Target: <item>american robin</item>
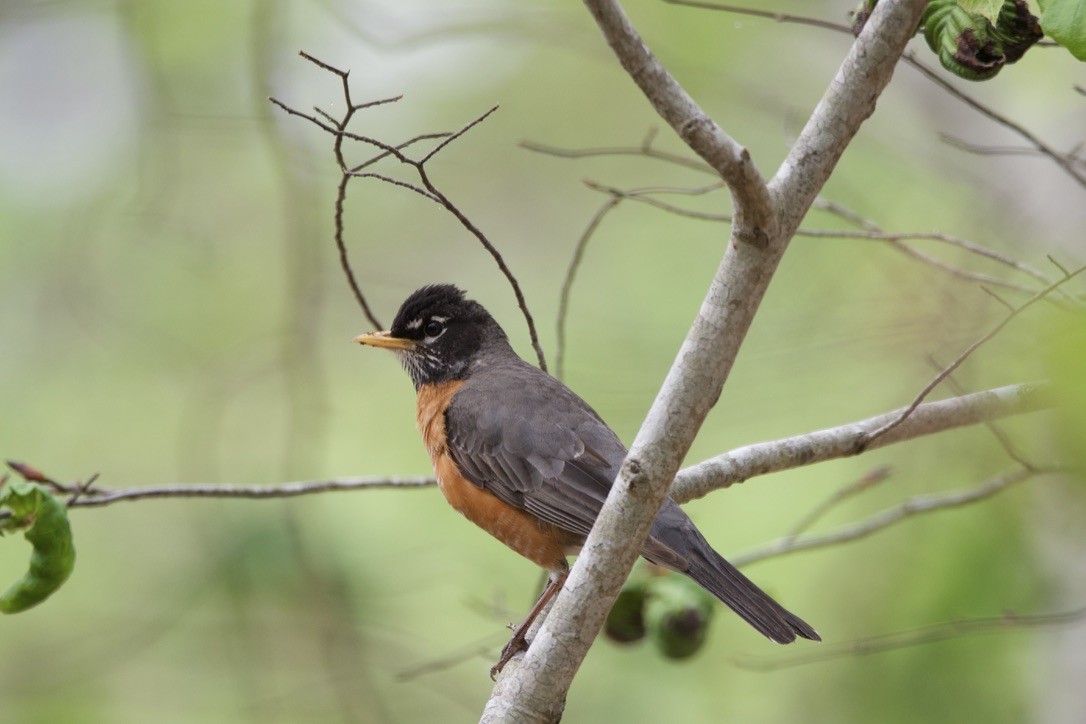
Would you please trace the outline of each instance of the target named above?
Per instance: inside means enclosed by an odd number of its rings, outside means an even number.
[[[479,303],[465,298],[464,292],[452,285],[433,285],[420,288],[401,305],[390,330],[358,336],[357,343],[393,350],[413,380],[417,393],[417,422],[442,492],[452,507],[499,540],[550,573],[548,585],[504,649],[492,677],[526,644],[525,635],[533,620],[559,590],[568,574],[567,556],[576,554],[592,527],[628,450],[596,412],[562,382],[519,358],[501,327]],[[681,508],[669,496],[659,512],[640,554],[649,561],[689,576],[765,636],[778,643],[792,643],[797,636],[817,641],[821,639],[812,627],[782,607],[724,559],[708,543]]]

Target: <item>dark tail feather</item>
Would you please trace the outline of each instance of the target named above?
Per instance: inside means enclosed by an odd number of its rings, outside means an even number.
[[[643,553],[649,560],[684,573],[728,606],[763,635],[778,643],[792,643],[797,636],[816,641],[822,640],[811,626],[784,608],[723,558],[712,548],[690,520],[674,502],[668,498],[659,512]]]
[[[784,644],[794,642],[797,636],[814,641],[821,641],[820,636],[810,625],[784,608],[705,543],[704,549],[686,553],[690,564],[686,574],[728,606],[757,630],[773,641]]]

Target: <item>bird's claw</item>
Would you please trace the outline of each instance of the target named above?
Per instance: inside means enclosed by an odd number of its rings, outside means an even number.
[[[505,666],[516,655],[528,649],[528,643],[523,634],[517,631],[505,646],[502,651],[498,661],[490,670],[491,679],[495,680]]]

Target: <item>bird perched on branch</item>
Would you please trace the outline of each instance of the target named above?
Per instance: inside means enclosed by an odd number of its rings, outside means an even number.
[[[410,375],[417,392],[417,421],[441,490],[450,505],[488,533],[551,573],[547,587],[507,644],[491,673],[494,677],[515,654],[528,646],[525,636],[533,620],[560,589],[568,573],[567,555],[576,555],[592,527],[628,452],[616,435],[586,402],[555,378],[519,358],[501,327],[479,303],[464,297],[464,292],[452,285],[433,285],[420,288],[401,305],[390,330],[358,336],[357,343],[393,350]],[[668,496],[659,511],[640,554],[649,561],[689,576],[770,640],[789,644],[798,637],[821,640],[814,629],[773,600],[714,550],[678,505]]]

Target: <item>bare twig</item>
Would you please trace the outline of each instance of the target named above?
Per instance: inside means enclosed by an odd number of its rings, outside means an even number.
[[[872,470],[857,480],[837,490],[814,508],[794,525],[783,540],[792,542],[833,508],[852,497],[866,491],[889,478],[891,471],[890,466],[881,466]]]
[[[586,4],[620,63],[654,109],[673,129],[689,148],[713,168],[726,183],[735,201],[735,207],[745,222],[732,232],[738,234],[737,240],[763,247],[774,222],[772,204],[765,181],[752,160],[747,150],[721,129],[702,109],[653,54],[618,3],[586,0]]]
[[[681,503],[765,474],[855,455],[860,441],[870,432],[901,416],[902,409],[849,424],[768,442],[745,446],[687,467],[677,474],[670,496]],[[920,405],[905,421],[863,449],[868,450],[984,421],[1043,409],[1051,403],[1046,398],[1047,386],[1042,384],[1023,384],[993,389]]]
[[[76,504],[80,497],[91,491],[92,487],[99,477],[99,473],[97,472],[88,477],[86,481],[76,486],[76,489],[66,503],[67,507],[71,507]]]
[[[1001,427],[991,420],[984,420],[983,423],[999,444],[1009,458],[1020,465],[1025,469],[1036,471],[1040,467],[1025,458],[1018,452],[1013,443]],[[948,375],[945,381],[954,391],[959,396],[966,394],[965,390],[952,375]],[[945,367],[930,355],[927,360],[937,372]]]
[[[797,538],[790,536],[743,553],[728,557],[734,565],[741,567],[759,561],[791,553],[835,546],[869,536],[888,527],[915,516],[969,505],[989,498],[1037,474],[1060,472],[1055,470],[1041,471],[1021,468],[989,480],[974,488],[953,493],[938,495],[920,495],[909,498],[899,505],[827,533]]]
[[[383,174],[372,172],[356,173],[352,172],[346,175],[350,177],[363,178],[372,178],[383,182],[392,185],[407,189],[435,203],[441,204],[438,198],[428,191],[409,182],[391,177]]]
[[[95,488],[70,504],[74,507],[99,507],[123,501],[133,501],[156,498],[229,498],[266,499],[287,498],[328,492],[370,489],[409,489],[435,486],[436,482],[430,477],[350,477],[321,481],[294,482],[271,486],[251,486],[204,484],[191,484],[152,486],[122,489]]]
[[[928,383],[898,417],[870,433],[861,443],[861,448],[866,447],[873,441],[902,423],[920,404],[933,389],[956,369],[976,350],[994,337],[1021,313],[1082,272],[1086,271],[1086,267],[1082,267],[1039,292],[1011,312],[991,330],[973,343]]]
[[[662,161],[712,175],[717,175],[713,168],[701,160],[657,150],[649,145],[633,146],[601,147],[577,149],[563,148],[526,140],[521,140],[519,145],[527,150],[543,154],[564,158],[587,158],[605,156],[639,156]]]
[[[960,90],[932,68],[918,60],[913,53],[907,52],[901,57],[910,65],[931,81],[960,101],[1000,125],[1010,130],[1028,142],[1039,152],[1053,161],[1081,186],[1086,187],[1086,174],[1078,169],[1070,157],[1055,150],[1023,126]]]
[[[494,106],[453,133],[424,134],[397,145],[391,145],[374,138],[346,131],[347,126],[356,111],[376,105],[398,101],[400,96],[364,104],[355,104],[351,101],[348,72],[334,67],[303,52],[302,56],[319,67],[338,76],[341,80],[347,109],[343,118],[337,121],[322,111],[318,112],[326,121],[298,110],[275,98],[268,99],[287,113],[307,120],[334,137],[333,151],[343,175],[337,191],[335,221],[335,237],[341,263],[353,291],[369,320],[377,327],[381,326],[368,307],[351,269],[343,239],[343,210],[347,184],[350,178],[371,178],[410,190],[442,206],[479,241],[495,261],[512,288],[518,304],[527,324],[530,338],[541,368],[546,371],[546,362],[533,319],[520,286],[501,254],[477,226],[443,193],[431,182],[426,164],[442,151],[497,110]],[[366,167],[388,157],[413,168],[422,186],[379,173],[361,171]],[[345,138],[378,148],[382,152],[367,161],[350,168],[343,157],[342,144]],[[408,156],[402,150],[422,139],[442,139],[431,150],[416,160]]]
[[[625,190],[588,180],[584,180],[585,185],[589,188],[608,194],[614,198],[631,199],[680,216],[707,221],[730,224],[733,220],[733,215],[706,213],[683,208],[657,199],[650,194],[659,192],[654,189],[635,189]],[[719,187],[715,185],[710,188],[714,189]],[[699,191],[706,187],[699,187]]]
[[[891,233],[883,231],[867,220],[862,220],[865,224],[864,230],[806,229],[796,229],[795,236],[809,238],[863,239],[884,242],[897,250],[926,264],[957,277],[982,284],[1006,288],[1025,294],[1034,294],[1036,289],[988,275],[959,268],[920,251],[906,242],[916,240],[930,240],[966,250],[1026,274],[1049,285],[1052,281],[1033,268],[1012,258],[976,243],[936,231]],[[679,193],[682,189],[671,189],[663,190],[658,188],[624,189],[588,180],[584,184],[594,190],[616,197],[633,200],[683,217],[717,223],[732,223],[732,215],[696,211],[657,199],[651,194],[662,193]],[[714,188],[710,186],[684,190],[690,195]],[[836,206],[830,207],[822,201],[822,208],[841,209]]]
[[[398,671],[395,676],[397,681],[409,681],[433,673],[451,668],[472,659],[492,655],[507,635],[505,632],[496,632],[481,638],[473,643],[467,644],[442,656],[429,659],[423,662]]]
[[[236,498],[259,499],[285,498],[329,492],[381,488],[417,488],[434,486],[437,482],[431,477],[349,477],[318,481],[299,481],[270,486],[249,486],[214,484],[177,484],[116,489],[93,486],[99,476],[97,472],[82,483],[65,484],[24,463],[7,461],[8,466],[27,479],[48,485],[58,492],[72,495],[66,504],[70,507],[99,507],[123,501],[133,501],[156,498]]]
[[[980,102],[952,84],[938,72],[922,62],[909,50],[902,55],[903,60],[952,96],[993,121],[1007,128],[1027,141],[1039,153],[1050,158],[1080,185],[1086,187],[1086,173],[1076,168],[1077,160],[1070,155],[1058,152],[1020,124]],[[772,12],[754,8],[689,0],[664,0],[669,3],[769,19],[784,23],[796,23],[851,35],[853,30],[848,26],[810,17]]]
[[[786,656],[764,657],[748,656],[734,659],[734,663],[741,668],[761,671],[774,670],[846,657],[864,656],[902,648],[932,643],[967,636],[1011,632],[1026,629],[1067,626],[1079,624],[1086,619],[1086,606],[1068,611],[1043,614],[1022,615],[1008,612],[1000,616],[950,621],[883,635],[863,638],[837,644],[825,644],[816,651],[804,652]]]
[[[665,3],[703,9],[722,11],[730,13],[769,19],[782,24],[796,24],[817,27],[851,34],[851,29],[846,25],[816,18],[785,13],[781,13],[734,5],[706,2],[695,0],[664,0]]]
[[[849,222],[857,226],[862,229],[875,232],[881,232],[882,230],[875,222],[862,216],[862,215],[855,211],[846,207],[842,204],[818,196],[813,203],[813,207],[825,211]]]
[[[946,144],[963,151],[977,155],[986,156],[1025,156],[1036,157],[1046,155],[1041,151],[1034,147],[985,145],[973,143],[946,133],[938,133],[939,139]],[[1070,153],[1065,155],[1070,162],[1082,166],[1086,161]]]
[[[565,326],[568,313],[570,295],[577,270],[578,270],[588,243],[605,216],[621,202],[621,198],[613,197],[602,205],[593,216],[577,243],[562,284],[556,324],[556,376],[560,379],[564,378],[564,366],[566,343],[566,331]]]
[[[683,469],[676,476],[671,495],[676,501],[683,502],[758,476],[847,456],[855,452],[855,441],[868,429],[873,429],[899,413],[891,412],[881,416],[830,429],[739,448]],[[348,477],[326,480],[293,482],[266,486],[247,486],[216,484],[177,484],[116,489],[84,486],[81,497],[71,503],[73,507],[99,507],[119,502],[163,498],[238,498],[261,499],[284,498],[331,492],[368,489],[433,487],[437,483],[432,477]],[[959,427],[1040,409],[1044,406],[1044,386],[1037,384],[1000,388],[921,405],[908,421],[873,443],[872,449]],[[14,469],[30,471],[34,480],[45,483],[59,493],[74,495],[82,486],[58,481],[25,464],[8,462]]]

